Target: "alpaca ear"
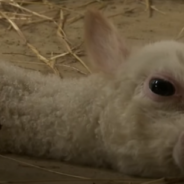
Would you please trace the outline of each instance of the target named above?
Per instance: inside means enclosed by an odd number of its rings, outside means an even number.
[[[85,19],[85,34],[86,50],[92,67],[105,73],[112,74],[116,72],[116,71],[122,63],[126,58],[129,53],[129,51],[113,24],[104,17],[100,12],[93,10],[89,10],[86,12]]]

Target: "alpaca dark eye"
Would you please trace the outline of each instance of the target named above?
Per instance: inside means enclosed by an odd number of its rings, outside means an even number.
[[[152,78],[154,79],[151,79],[149,83],[149,87],[153,93],[154,93],[161,96],[170,96],[174,95],[175,91],[175,86],[174,88],[173,84],[168,81],[162,79],[156,78]]]

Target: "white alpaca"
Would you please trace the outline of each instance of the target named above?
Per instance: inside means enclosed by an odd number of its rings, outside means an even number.
[[[173,41],[163,41],[147,45],[134,52],[128,48],[115,28],[101,13],[90,10],[86,15],[85,24],[85,36],[87,52],[90,59],[90,64],[101,72],[79,79],[67,79],[61,80],[55,76],[51,75],[46,77],[36,72],[32,72],[16,67],[4,62],[0,62],[0,122],[1,126],[0,135],[0,153],[15,153],[33,156],[57,159],[73,163],[110,167],[129,175],[154,177],[167,176],[183,176],[184,162],[184,57],[184,44]]]

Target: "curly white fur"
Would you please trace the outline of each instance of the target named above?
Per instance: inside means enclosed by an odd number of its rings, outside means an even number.
[[[50,75],[46,77],[36,72],[31,72],[14,66],[5,62],[0,62],[0,123],[2,126],[0,132],[0,153],[17,153],[56,159],[74,163],[85,164],[96,166],[110,166],[117,170],[131,175],[157,177],[164,176],[182,176],[184,150],[180,140],[184,140],[181,135],[184,130],[183,99],[179,102],[172,99],[165,102],[156,102],[151,100],[143,93],[142,88],[145,79],[152,73],[156,71],[166,71],[171,73],[177,81],[184,86],[184,44],[173,41],[164,41],[148,45],[133,53],[127,48],[114,27],[99,12],[89,11],[86,17],[86,33],[87,51],[90,57],[92,65],[103,72],[79,79],[67,79],[61,80],[54,75]]]

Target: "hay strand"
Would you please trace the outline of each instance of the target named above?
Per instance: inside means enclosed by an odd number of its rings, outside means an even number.
[[[80,176],[72,175],[65,173],[54,171],[55,170],[46,169],[42,167],[32,164],[18,160],[11,157],[5,156],[0,154],[0,157],[5,159],[10,160],[14,162],[16,162],[27,166],[35,168],[41,170],[46,171],[52,173],[58,174],[59,175],[68,176],[73,178],[85,180],[86,179],[91,179],[89,178],[88,178]]]
[[[61,75],[57,69],[55,68],[54,67],[51,63],[50,65],[49,59],[48,61],[44,56],[42,56],[36,48],[28,42],[26,38],[18,26],[10,19],[9,18],[8,16],[1,11],[0,10],[1,15],[8,21],[18,34],[24,42],[31,50],[39,59],[40,60],[42,61],[47,65],[53,70],[55,74],[61,77]]]

